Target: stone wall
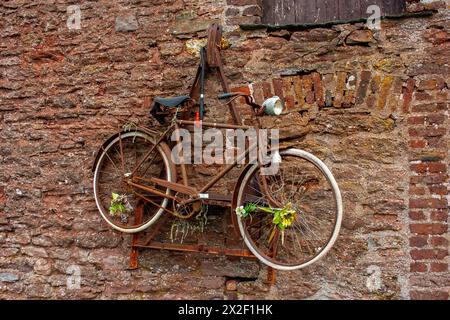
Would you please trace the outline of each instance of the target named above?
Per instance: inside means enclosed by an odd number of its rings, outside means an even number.
[[[237,25],[260,22],[261,10],[259,0],[231,0],[67,1],[11,1],[0,3],[0,124],[0,299],[74,298],[101,299],[239,298],[422,299],[426,298],[449,299],[448,247],[449,178],[450,26],[449,2],[409,1],[409,12],[431,8],[437,11],[430,16],[383,20],[381,30],[368,30],[362,22],[301,30],[243,30]],[[91,166],[99,144],[130,118],[150,125],[144,100],[148,96],[186,94],[194,77],[199,59],[192,52],[197,40],[205,37],[205,30],[211,22],[221,22],[232,47],[223,52],[226,73],[236,90],[252,90],[259,103],[266,96],[277,93],[286,100],[288,113],[277,119],[265,118],[265,126],[281,128],[287,135],[303,134],[291,141],[292,145],[317,154],[332,170],[343,193],[345,213],[341,235],[332,251],[319,263],[303,270],[277,274],[277,283],[272,286],[265,283],[266,268],[251,260],[159,251],[143,251],[139,258],[141,269],[128,271],[130,237],[110,230],[99,216],[93,199]],[[215,77],[209,76],[207,88],[207,118],[228,121],[230,116],[214,97],[221,89]],[[201,236],[212,240],[226,237],[221,225],[225,210],[210,208],[210,230]],[[81,12],[81,29],[68,29],[67,5],[79,5]],[[66,285],[75,269],[81,274],[81,289],[71,289]],[[230,191],[237,172],[232,172],[226,188]],[[215,171],[201,169],[203,178]],[[192,171],[191,176],[199,178],[199,171]],[[249,113],[239,106],[246,119]]]

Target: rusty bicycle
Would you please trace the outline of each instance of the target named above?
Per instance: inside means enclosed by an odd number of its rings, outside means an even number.
[[[247,142],[245,148],[231,163],[200,187],[194,187],[189,181],[187,170],[187,159],[178,164],[174,162],[172,148],[182,140],[176,130],[183,128],[192,131],[194,127],[228,129],[260,129],[258,125],[246,126],[241,124],[239,114],[233,106],[233,99],[242,98],[250,108],[254,117],[279,115],[284,106],[280,98],[275,97],[260,105],[256,103],[251,95],[230,91],[225,81],[221,81],[225,92],[218,96],[219,100],[227,101],[236,124],[208,122],[203,121],[204,109],[204,72],[207,67],[217,67],[222,70],[219,52],[221,37],[220,28],[210,28],[207,46],[202,48],[200,65],[190,95],[167,98],[154,97],[151,114],[161,125],[161,129],[133,126],[116,133],[103,143],[95,159],[93,168],[94,176],[93,183],[95,202],[102,217],[112,228],[125,233],[137,233],[150,227],[163,215],[172,215],[180,219],[193,219],[209,202],[218,201],[227,202],[231,207],[231,222],[252,254],[269,267],[280,270],[295,270],[310,265],[324,256],[332,247],[338,237],[343,213],[341,196],[338,185],[330,170],[320,159],[305,151],[280,146],[279,150],[268,150],[269,162],[247,162],[247,156],[258,147],[258,143]],[[211,192],[211,188],[242,161],[246,162],[236,182],[233,194],[228,196]],[[265,170],[276,162],[277,170]],[[176,141],[169,139],[173,133]],[[140,207],[138,215],[133,213]]]

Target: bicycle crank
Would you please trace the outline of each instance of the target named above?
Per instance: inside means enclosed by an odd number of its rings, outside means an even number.
[[[175,194],[175,198],[179,199],[179,201],[173,201],[173,210],[172,214],[177,217],[181,219],[188,219],[198,213],[202,210],[203,204],[201,200],[200,200],[179,192]]]

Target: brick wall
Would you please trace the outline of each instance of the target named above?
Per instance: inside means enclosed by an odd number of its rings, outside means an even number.
[[[409,208],[410,254],[412,261],[410,267],[411,298],[418,299],[423,298],[430,299],[448,299],[449,293],[447,289],[448,285],[448,248],[448,187],[449,183],[448,166],[449,161],[448,154],[448,131],[449,125],[447,95],[442,93],[445,86],[443,79],[438,77],[425,77],[415,85],[414,100],[407,119],[409,138],[409,159],[410,165]]]
[[[383,21],[381,30],[367,30],[363,23],[297,31],[240,30],[239,23],[258,23],[261,15],[260,2],[255,0],[166,0],[102,2],[78,1],[81,11],[81,29],[67,29],[67,3],[48,1],[23,2],[10,0],[0,3],[0,124],[0,299],[33,298],[140,298],[223,298],[448,299],[450,284],[448,265],[449,151],[449,9],[443,1],[429,3],[410,1],[409,10],[413,12],[430,6],[438,10],[433,16]],[[283,134],[294,137],[289,143],[318,155],[332,169],[343,194],[345,213],[341,235],[332,251],[315,266],[294,272],[279,273],[277,285],[269,286],[264,282],[266,269],[254,261],[159,251],[143,251],[139,259],[141,269],[127,271],[130,237],[109,230],[97,212],[93,199],[91,166],[97,146],[129,118],[151,126],[143,101],[147,96],[185,94],[193,78],[199,61],[193,50],[212,21],[223,23],[231,47],[223,52],[226,72],[235,90],[251,90],[259,102],[266,96],[277,94],[285,98],[289,112],[280,118],[264,118],[264,126],[281,128]],[[227,121],[230,117],[214,98],[221,86],[211,75],[207,85],[207,118]],[[223,209],[210,208],[210,226],[201,239],[220,242],[229,232],[223,228]],[[72,290],[66,286],[74,267],[81,271],[81,288]],[[199,180],[214,173],[216,168],[202,168],[189,173]],[[225,185],[229,192],[238,173],[233,172]]]

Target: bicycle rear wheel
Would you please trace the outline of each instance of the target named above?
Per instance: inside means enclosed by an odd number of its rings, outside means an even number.
[[[126,233],[135,233],[146,229],[158,219],[168,204],[168,199],[151,193],[136,187],[132,187],[125,182],[137,165],[151,149],[154,145],[154,139],[142,131],[123,133],[115,137],[103,150],[95,167],[93,184],[96,203],[102,217],[110,226],[119,231]],[[167,188],[157,186],[147,180],[152,177],[174,181],[174,170],[171,165],[170,158],[170,150],[166,144],[160,143],[145,160],[133,176],[141,178],[139,184],[155,188],[168,195],[172,192]],[[135,216],[135,211],[138,206],[142,206],[141,217]],[[113,197],[118,197],[120,201],[113,202]],[[117,205],[121,206],[118,210]]]
[[[265,264],[279,270],[293,270],[305,267],[315,262],[321,258],[331,249],[339,233],[342,217],[342,204],[341,195],[337,184],[330,171],[323,162],[314,156],[304,151],[295,149],[280,151],[281,162],[277,171],[263,176],[261,167],[257,164],[253,165],[245,174],[238,192],[236,213],[240,232],[246,244],[252,253]],[[242,209],[249,212],[243,214]],[[283,221],[284,225],[279,222]]]

